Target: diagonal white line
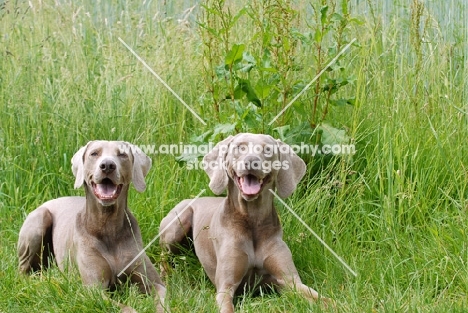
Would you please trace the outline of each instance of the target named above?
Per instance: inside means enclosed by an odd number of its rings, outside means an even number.
[[[316,237],[318,241],[328,249],[332,254],[334,256],[342,263],[345,268],[349,270],[351,274],[357,277],[357,273],[351,269],[351,267],[333,250],[326,244],[324,240],[323,240],[305,223],[288,205],[271,189],[268,190],[288,209],[309,231],[310,232]]]
[[[356,40],[356,38],[354,38],[322,69],[301,91],[278,113],[268,125],[270,126],[272,124],[301,96],[304,92],[308,90],[311,86],[328,68],[335,63],[338,59]]]
[[[119,37],[118,38],[118,39],[135,57],[153,74],[170,92],[188,109],[200,122],[206,126],[207,125],[205,121],[183,100],[162,78],[137,54],[124,40]]]
[[[171,226],[173,222],[175,222],[184,211],[193,204],[193,202],[201,196],[206,190],[207,189],[202,189],[204,190],[201,190],[199,194],[198,194],[189,202],[185,208],[178,213],[169,223],[166,227],[159,231],[159,232],[156,237],[155,237],[137,254],[120,272],[117,276],[117,277],[121,276],[124,272],[126,270],[147,250],[147,248],[153,244],[160,236],[163,232]]]

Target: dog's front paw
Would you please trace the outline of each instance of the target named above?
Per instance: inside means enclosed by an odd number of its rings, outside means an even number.
[[[336,309],[336,303],[332,298],[324,297],[320,297],[318,300],[324,307],[328,309],[332,308]]]

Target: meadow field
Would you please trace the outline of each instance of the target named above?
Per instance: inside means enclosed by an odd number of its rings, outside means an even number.
[[[357,273],[353,276],[279,201],[277,205],[287,241],[303,282],[336,301],[336,306],[327,308],[307,301],[291,290],[282,295],[267,293],[241,295],[236,301],[237,312],[468,312],[468,109],[467,26],[468,6],[462,1],[381,1],[312,0],[307,2],[279,0],[254,0],[244,6],[234,1],[182,1],[0,0],[0,313],[39,312],[119,312],[119,308],[101,296],[99,289],[83,287],[76,272],[62,273],[55,267],[29,277],[19,276],[16,246],[19,230],[27,214],[48,199],[85,193],[74,189],[70,160],[74,153],[91,139],[120,140],[147,146],[215,143],[229,135],[241,132],[267,133],[290,144],[304,143],[318,145],[352,144],[355,148],[354,155],[300,155],[307,161],[308,171],[295,193],[284,201]],[[129,205],[138,220],[145,245],[157,235],[161,219],[180,200],[194,196],[204,189],[212,196],[204,170],[187,168],[201,155],[154,152],[144,194],[130,188]],[[168,301],[172,312],[216,312],[215,291],[194,254],[174,257],[175,269],[167,279]],[[140,295],[134,287],[124,285],[112,297],[133,307],[139,312],[153,312],[152,298]],[[145,67],[122,42],[128,46],[184,100],[193,113]],[[155,242],[146,252],[158,268],[161,257],[159,245]]]

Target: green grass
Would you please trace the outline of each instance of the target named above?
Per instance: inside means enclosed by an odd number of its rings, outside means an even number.
[[[463,312],[468,305],[467,195],[468,191],[466,77],[466,27],[461,20],[453,20],[460,32],[454,36],[431,19],[422,48],[422,62],[418,63],[406,26],[410,24],[410,14],[399,14],[386,25],[379,25],[379,11],[375,17],[362,15],[364,23],[352,31],[362,48],[353,47],[346,71],[356,76],[356,83],[346,91],[357,98],[353,109],[333,109],[326,118],[334,124],[346,128],[356,144],[357,152],[352,162],[337,161],[316,173],[309,172],[293,196],[285,201],[359,274],[355,278],[284,208],[278,205],[287,241],[304,282],[337,301],[337,309],[310,304],[294,293],[239,297],[237,304],[238,312]],[[188,143],[193,134],[199,135],[214,125],[203,126],[143,67],[116,38],[121,37],[190,105],[208,121],[213,113],[200,99],[204,91],[201,44],[194,24],[186,27],[166,18],[160,4],[125,1],[100,2],[80,1],[37,1],[0,3],[0,239],[0,312],[118,312],[118,308],[102,298],[99,290],[82,286],[76,273],[61,273],[55,268],[32,277],[21,277],[17,270],[16,244],[19,230],[27,214],[46,200],[62,196],[83,194],[83,190],[74,190],[70,159],[80,146],[93,139],[124,140],[137,144]],[[147,189],[142,195],[131,189],[129,203],[140,224],[144,242],[148,242],[157,234],[160,220],[180,200],[194,196],[208,186],[208,177],[201,171],[188,171],[170,155],[152,155],[153,166],[147,178]],[[173,312],[216,312],[215,291],[195,257],[190,255],[176,259],[178,265],[167,281],[168,299]],[[113,297],[133,306],[140,312],[152,312],[152,300],[125,286]],[[155,244],[147,250],[156,265],[159,261],[159,246]],[[186,8],[171,8],[179,13]]]

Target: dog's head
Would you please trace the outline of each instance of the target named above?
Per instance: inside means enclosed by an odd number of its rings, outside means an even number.
[[[220,194],[227,188],[230,179],[232,180],[246,201],[256,200],[263,190],[276,187],[280,197],[288,197],[294,190],[305,173],[306,167],[302,159],[296,155],[288,145],[267,135],[242,133],[235,136],[231,136],[217,144],[203,159],[205,170],[210,178],[210,188],[216,194]]]
[[[129,185],[133,181],[136,190],[140,192],[144,191],[146,187],[144,178],[151,167],[151,159],[135,146],[126,142],[116,141],[90,141],[87,145],[80,148],[75,154],[72,159],[72,170],[75,177],[75,182],[74,187],[79,189],[84,183],[91,189],[93,194],[100,203],[105,206],[113,205],[119,197],[124,187]]]

